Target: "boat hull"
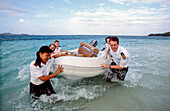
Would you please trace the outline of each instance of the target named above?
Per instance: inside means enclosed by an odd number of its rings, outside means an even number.
[[[102,63],[106,63],[109,62],[105,59],[101,57],[91,57],[93,58],[86,57],[82,57],[68,56],[64,56],[62,57],[56,58],[54,63],[53,66],[53,71],[56,71],[58,67],[58,65],[63,65],[64,68],[62,73],[60,75],[66,76],[77,77],[91,77],[99,75],[104,73],[106,69],[102,69],[100,64]]]

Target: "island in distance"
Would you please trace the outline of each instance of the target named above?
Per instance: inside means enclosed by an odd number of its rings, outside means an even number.
[[[0,35],[7,36],[29,36],[29,34],[18,34],[6,33],[1,33]]]
[[[165,32],[167,33],[162,33],[152,34],[147,35],[149,36],[170,36],[170,32]]]

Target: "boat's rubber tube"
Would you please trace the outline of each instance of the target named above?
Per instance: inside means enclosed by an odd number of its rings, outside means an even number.
[[[61,75],[68,76],[72,76],[87,77],[91,77],[99,75],[105,72],[105,69],[102,69],[100,64],[103,63],[107,63],[107,59],[105,59],[101,57],[91,57],[93,58],[87,57],[83,57],[67,56],[61,56],[63,57],[56,58],[54,63],[53,66],[53,71],[57,71],[56,70],[58,66],[59,65],[63,65],[64,69],[64,70],[61,74]]]

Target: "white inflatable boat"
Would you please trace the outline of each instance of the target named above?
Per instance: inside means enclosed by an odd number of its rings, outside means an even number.
[[[77,78],[91,77],[99,75],[105,72],[106,69],[102,69],[100,64],[103,63],[107,63],[108,61],[102,57],[84,57],[68,56],[61,56],[63,57],[56,58],[54,63],[53,66],[53,71],[57,71],[56,70],[58,66],[59,65],[63,65],[64,69],[62,73],[59,75],[61,75],[65,76],[69,78],[72,77],[76,77],[74,78],[79,77]]]
[[[55,61],[53,65],[53,71],[56,71],[58,67],[58,65],[63,65],[64,68],[63,72],[59,75],[62,75],[68,78],[75,79],[73,78],[78,78],[91,77],[96,76],[102,74],[106,71],[106,69],[102,69],[100,64],[103,63],[108,63],[108,60],[104,58],[105,52],[103,51],[102,53],[100,50],[97,56],[98,57],[86,57],[70,56],[63,56],[55,59]],[[97,43],[98,44],[96,40],[94,40],[89,43],[89,44],[95,47],[96,47]],[[78,53],[78,49],[73,49],[75,50],[68,51],[71,53]],[[84,44],[82,45],[85,50],[91,50],[87,48],[89,47],[85,47]]]

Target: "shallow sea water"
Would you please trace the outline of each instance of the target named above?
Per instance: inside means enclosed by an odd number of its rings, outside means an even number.
[[[170,37],[158,37],[136,36],[119,36],[120,41],[120,45],[124,47],[130,52],[131,56],[131,62],[128,73],[125,79],[125,81],[121,82],[120,81],[109,84],[104,81],[104,75],[100,75],[95,77],[90,78],[86,78],[74,81],[59,75],[51,80],[52,85],[56,92],[56,94],[49,96],[42,96],[39,101],[35,101],[34,103],[30,105],[29,92],[29,85],[30,75],[29,66],[30,62],[34,60],[36,52],[43,45],[48,45],[54,42],[57,38],[60,42],[60,46],[64,49],[71,50],[79,47],[81,41],[85,42],[89,42],[94,39],[98,40],[98,44],[97,48],[102,49],[104,45],[104,40],[106,36],[68,36],[44,36],[18,37],[11,38],[5,39],[1,37],[0,45],[1,49],[0,54],[0,97],[1,103],[0,107],[1,111],[28,111],[32,110],[53,111],[72,111],[76,110],[87,111],[144,111],[169,111],[170,109],[169,103],[170,103],[170,62]],[[30,106],[35,105],[34,109]],[[59,98],[61,101],[56,102]]]

